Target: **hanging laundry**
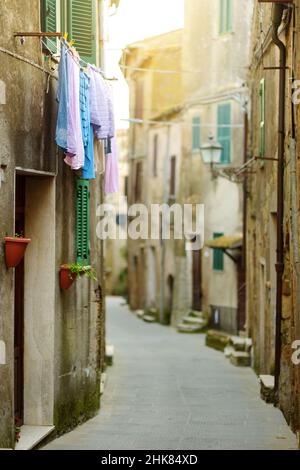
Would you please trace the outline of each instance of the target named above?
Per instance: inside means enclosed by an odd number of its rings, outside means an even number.
[[[98,139],[104,139],[108,138],[109,134],[110,126],[109,109],[109,105],[107,89],[105,82],[100,73],[98,69],[91,65],[90,64],[89,69],[91,82],[90,89],[90,104],[91,122],[94,126],[95,134]]]
[[[108,137],[106,141],[106,159],[105,182],[105,194],[114,193],[119,192],[119,174],[117,152],[117,142],[115,134],[115,120],[114,103],[113,90],[112,86],[106,83],[106,91],[108,102],[109,116]]]
[[[58,107],[58,113],[56,131],[56,144],[60,147],[66,152],[67,146],[67,140],[68,118],[68,85],[67,62],[67,49],[64,44],[62,44],[61,53],[61,58],[59,68],[59,77],[57,97]]]
[[[85,72],[81,71],[80,74],[80,106],[81,114],[82,132],[84,148],[85,157],[83,170],[82,175],[82,179],[95,179],[94,154],[94,138],[93,127],[90,121],[90,79]]]
[[[111,139],[111,153],[107,155],[106,159],[105,178],[105,194],[115,193],[119,191],[119,174],[118,165],[117,150],[116,139],[115,137]]]
[[[109,120],[109,124],[108,139],[115,137],[115,118],[114,105],[113,90],[112,85],[106,82],[105,84],[107,89],[108,104]]]
[[[103,150],[103,148],[102,141],[98,140],[95,136],[94,138],[94,151],[95,167],[95,171],[99,174],[103,174],[105,171],[105,162],[106,156]]]
[[[72,52],[68,52],[67,56],[68,74],[69,95],[68,118],[67,147],[67,152],[65,161],[74,171],[84,167],[84,158],[85,160],[81,120],[80,105],[80,71],[79,64],[75,61],[75,57],[71,56]]]

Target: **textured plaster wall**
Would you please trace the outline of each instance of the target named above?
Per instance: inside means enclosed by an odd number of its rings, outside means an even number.
[[[41,215],[38,203],[28,206],[29,231],[35,222],[35,232],[30,250],[35,259],[28,255],[26,271],[31,273],[26,279],[27,293],[25,320],[26,341],[25,388],[25,419],[32,424],[49,424],[54,421],[57,432],[62,432],[95,413],[99,406],[100,394],[100,372],[103,368],[105,342],[104,317],[105,318],[102,244],[96,237],[95,229],[91,231],[91,260],[97,272],[97,282],[79,279],[69,292],[60,292],[58,271],[61,264],[75,261],[75,176],[63,162],[63,155],[57,153],[54,138],[56,110],[56,81],[52,79],[47,93],[47,75],[32,66],[0,52],[0,83],[5,83],[1,87],[0,112],[0,166],[2,164],[0,194],[0,238],[14,234],[15,169],[31,170],[30,185],[35,186],[37,191],[42,191],[43,183],[33,172],[49,172],[53,175],[52,198],[46,201]],[[5,346],[5,364],[0,363],[0,447],[10,448],[14,446],[13,374],[14,354],[14,274],[12,269],[6,270],[4,258],[4,247],[1,242],[0,253],[0,340]],[[42,65],[41,49],[37,38],[28,38],[23,46],[13,36],[15,31],[40,31],[39,0],[2,0],[0,12],[0,46],[21,55]],[[102,180],[100,176],[91,185],[91,226],[96,227],[96,208],[102,198]],[[54,331],[54,337],[51,345],[51,331]],[[40,269],[43,274],[39,279]],[[38,202],[42,204],[42,196]],[[50,281],[45,285],[47,277]]]

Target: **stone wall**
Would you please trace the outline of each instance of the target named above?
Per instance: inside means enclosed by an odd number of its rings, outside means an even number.
[[[100,374],[104,366],[104,350],[105,346],[103,261],[102,244],[96,237],[96,229],[91,230],[91,261],[97,272],[97,283],[84,278],[77,281],[69,291],[61,292],[59,284],[59,269],[61,264],[75,262],[75,175],[63,162],[63,155],[57,151],[54,138],[56,115],[56,96],[57,80],[41,70],[10,55],[0,51],[0,81],[1,85],[0,116],[0,163],[1,167],[0,206],[0,236],[14,235],[15,173],[26,175],[26,232],[33,238],[26,255],[25,270],[25,367],[24,388],[25,408],[24,412],[25,424],[55,425],[58,434],[93,415],[99,407],[100,397]],[[4,245],[1,241],[0,254],[0,339],[6,350],[5,364],[0,363],[0,447],[14,448],[14,270],[5,268]],[[40,0],[2,0],[0,13],[1,47],[30,60],[41,66],[45,64],[38,38],[27,38],[24,45],[12,35],[17,31],[40,31]],[[96,208],[102,199],[102,180],[100,176],[91,185],[91,226],[96,227]]]

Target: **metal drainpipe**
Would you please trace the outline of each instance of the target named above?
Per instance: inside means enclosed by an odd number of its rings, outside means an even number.
[[[278,37],[278,30],[281,24],[284,10],[286,6],[282,4],[273,5],[272,16],[272,39],[275,45],[279,48],[280,54],[279,99],[278,143],[278,165],[277,188],[277,250],[276,271],[277,275],[276,286],[276,323],[275,346],[275,388],[276,398],[278,399],[281,353],[281,330],[282,308],[282,280],[284,268],[283,243],[283,227],[284,205],[284,165],[285,143],[285,110],[286,66],[286,48],[284,44]]]

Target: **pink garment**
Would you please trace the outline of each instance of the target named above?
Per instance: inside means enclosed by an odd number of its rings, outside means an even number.
[[[94,127],[96,137],[99,139],[105,139],[109,137],[110,123],[110,115],[108,97],[108,92],[106,84],[100,73],[98,69],[93,66],[89,66],[90,82],[90,103],[91,123]]]
[[[73,170],[78,170],[84,166],[84,159],[85,157],[83,141],[81,120],[80,107],[80,69],[70,51],[67,55],[68,76],[69,98],[68,110],[67,151],[65,161]]]
[[[105,194],[115,193],[119,191],[119,175],[118,164],[117,151],[116,138],[114,137],[111,142],[112,153],[108,154],[106,157],[105,180]]]

